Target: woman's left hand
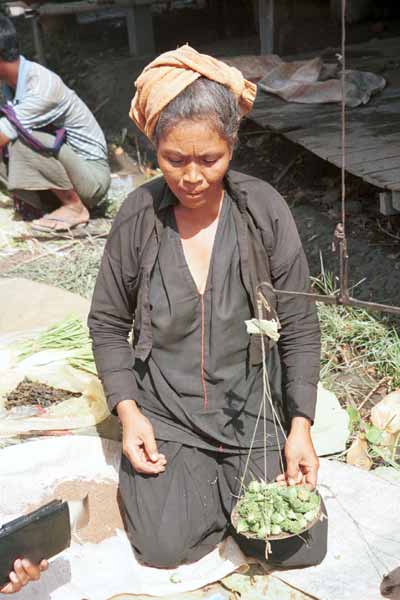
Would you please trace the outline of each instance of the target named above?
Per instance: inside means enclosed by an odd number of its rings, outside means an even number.
[[[316,487],[319,467],[319,460],[314,447],[311,436],[311,425],[308,419],[301,417],[294,417],[292,421],[291,430],[285,445],[286,473],[277,477],[277,481],[285,481],[289,485],[296,485],[303,484],[313,489]]]

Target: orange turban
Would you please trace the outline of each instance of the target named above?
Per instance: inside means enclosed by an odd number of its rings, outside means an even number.
[[[147,137],[152,138],[156,126],[162,110],[187,87],[200,77],[205,77],[226,86],[237,98],[242,115],[246,114],[251,109],[254,102],[257,90],[256,85],[246,80],[239,70],[207,55],[201,54],[188,45],[184,45],[176,50],[164,53],[149,64],[143,71],[135,83],[137,90],[131,104],[130,117]]]

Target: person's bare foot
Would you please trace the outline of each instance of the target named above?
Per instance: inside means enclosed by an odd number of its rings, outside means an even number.
[[[85,206],[81,203],[74,204],[64,205],[39,219],[32,221],[32,228],[42,231],[56,232],[68,231],[80,225],[88,224],[90,216],[89,212]]]

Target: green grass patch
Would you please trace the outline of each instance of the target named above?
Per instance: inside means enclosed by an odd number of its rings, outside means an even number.
[[[322,352],[321,363],[321,379],[326,380],[342,369],[351,367],[357,369],[364,369],[373,374],[377,381],[388,376],[391,380],[391,386],[395,388],[400,386],[400,335],[392,323],[386,317],[382,317],[379,313],[373,313],[363,309],[318,303],[318,308],[321,327]],[[333,275],[329,273],[323,273],[319,278],[314,280],[314,286],[320,292],[331,294],[335,292]]]

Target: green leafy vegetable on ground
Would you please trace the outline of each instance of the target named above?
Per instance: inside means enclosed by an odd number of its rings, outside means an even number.
[[[358,430],[360,426],[361,422],[361,416],[358,410],[354,407],[350,405],[346,408],[349,419],[349,426],[350,430],[352,433]]]
[[[72,316],[50,327],[36,337],[26,341],[20,346],[18,358],[22,360],[38,352],[46,350],[58,350],[69,351],[69,355],[66,358],[67,363],[74,368],[97,375],[88,329],[78,317]]]
[[[259,539],[265,540],[268,536],[273,536],[283,534],[299,534],[319,515],[321,502],[320,496],[314,491],[309,490],[303,486],[286,487],[275,483],[267,483],[254,480],[247,487],[244,494],[237,504],[235,511],[238,520],[234,524],[238,533],[249,534]]]

